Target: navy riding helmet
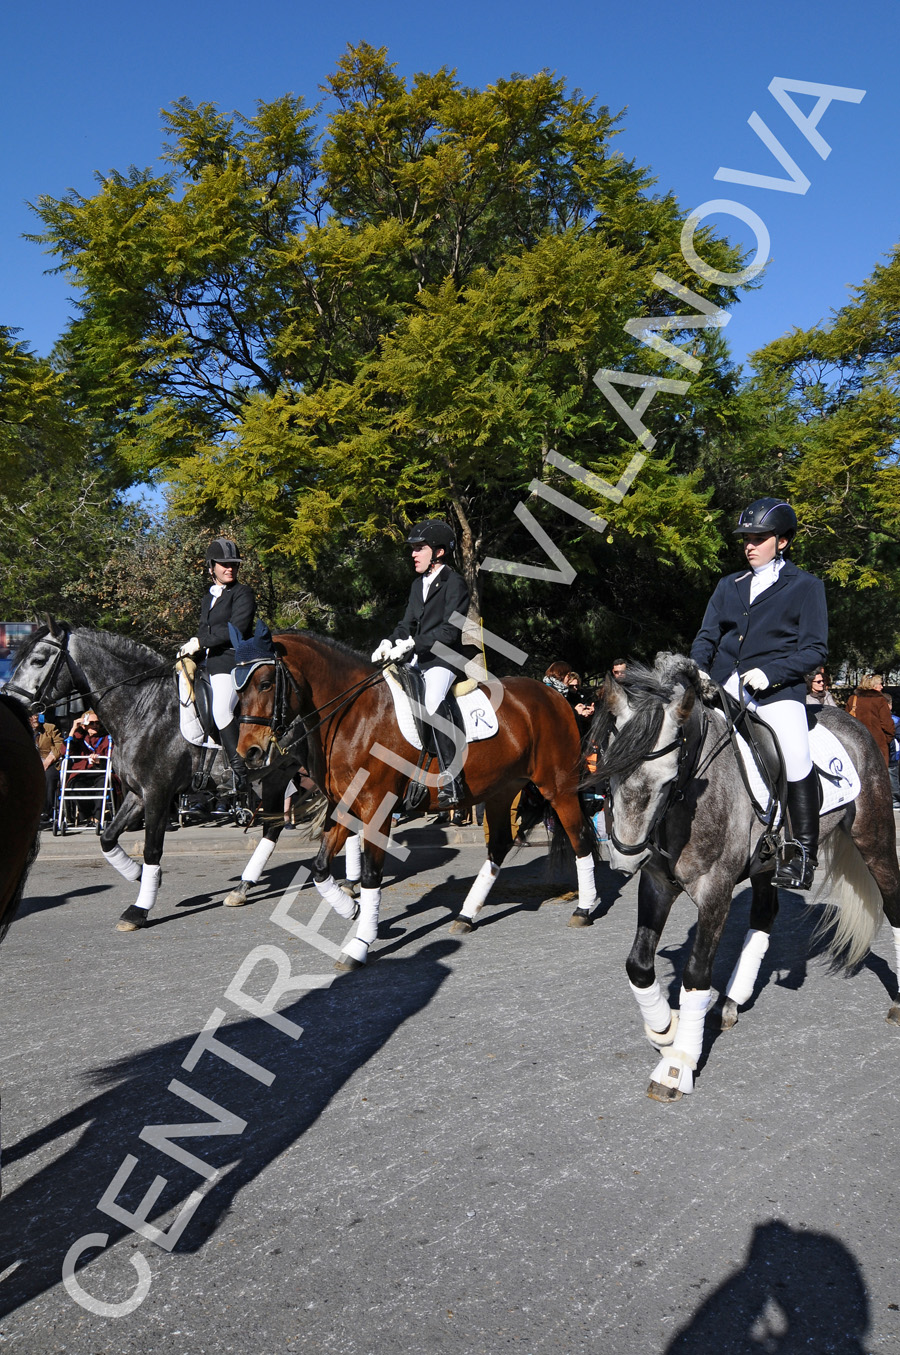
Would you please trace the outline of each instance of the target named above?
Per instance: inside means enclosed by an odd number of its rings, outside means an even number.
[[[218,537],[208,546],[205,557],[205,563],[209,567],[216,563],[223,564],[238,564],[242,562],[236,543],[231,539],[223,537]]]
[[[796,534],[798,527],[798,520],[792,507],[784,501],[773,497],[765,497],[752,502],[742,512],[734,530],[735,534],[756,534],[773,533],[778,537],[787,537],[789,541]]]
[[[455,550],[455,536],[449,525],[441,520],[428,518],[412,527],[407,537],[407,545],[414,545],[426,544],[434,550],[442,547],[448,554]]]

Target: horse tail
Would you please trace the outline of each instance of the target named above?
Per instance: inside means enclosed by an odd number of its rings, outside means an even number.
[[[853,970],[868,952],[883,920],[883,902],[876,883],[849,833],[841,828],[832,832],[823,845],[826,871],[821,887],[824,916],[815,929],[815,938],[824,938],[833,969]]]
[[[0,918],[0,943],[3,939],[9,927],[15,916],[21,903],[28,875],[40,850],[40,830],[37,830],[28,852],[22,871],[10,895],[7,903]]]

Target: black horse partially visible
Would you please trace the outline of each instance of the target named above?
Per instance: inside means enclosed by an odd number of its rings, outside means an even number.
[[[179,703],[171,663],[149,647],[121,636],[51,622],[35,631],[17,654],[17,666],[7,689],[35,708],[46,707],[75,694],[89,701],[114,739],[113,766],[126,793],[119,810],[100,835],[104,858],[125,878],[141,885],[137,900],[126,909],[116,926],[126,932],[143,927],[159,890],[164,839],[174,797],[188,788],[199,762],[200,750],[187,743],[180,732]],[[290,770],[267,781],[263,789],[264,838],[244,869],[244,880],[255,883],[283,827],[282,804]],[[121,834],[144,817],[143,867],[118,845]],[[232,891],[225,902],[246,903],[246,892]]]

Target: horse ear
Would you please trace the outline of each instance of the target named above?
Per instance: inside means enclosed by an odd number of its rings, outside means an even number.
[[[621,686],[610,673],[606,676],[603,686],[603,698],[607,707],[614,716],[619,717],[627,711],[627,699]]]
[[[48,612],[45,615],[49,633],[52,636],[56,638],[61,634],[61,629],[52,616]]]
[[[695,689],[692,685],[688,685],[683,689],[683,693],[680,701],[674,713],[674,717],[676,722],[679,726],[683,725],[689,717],[694,706],[696,698],[696,693]]]

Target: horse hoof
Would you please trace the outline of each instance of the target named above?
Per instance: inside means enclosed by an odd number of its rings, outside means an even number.
[[[573,928],[580,928],[592,926],[593,924],[592,910],[579,908],[573,912],[566,925]]]
[[[738,1022],[739,1007],[735,1001],[724,997],[719,998],[711,1012],[712,1024],[724,1031],[732,1029]]]
[[[469,919],[462,917],[457,917],[451,924],[449,930],[451,934],[470,934],[474,929],[474,925]]]
[[[670,1103],[682,1099],[683,1093],[679,1089],[665,1085],[655,1081],[651,1081],[648,1087],[647,1096],[650,1098],[663,1103]]]
[[[360,881],[342,881],[339,886],[340,889],[354,899],[358,898],[360,893]]]
[[[347,973],[356,971],[364,967],[364,961],[361,961],[343,952],[333,966],[337,972]]]
[[[231,907],[238,907],[247,904],[248,900],[248,891],[239,885],[239,886],[227,894],[224,900],[224,906]]]
[[[144,928],[147,924],[148,909],[139,908],[135,905],[130,905],[123,913],[116,925],[116,929],[123,932],[130,932]]]
[[[894,1002],[886,1018],[886,1022],[900,1026],[900,1001]]]

